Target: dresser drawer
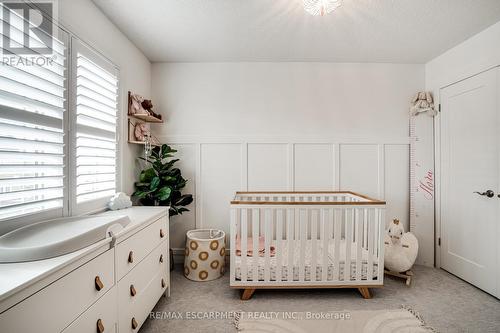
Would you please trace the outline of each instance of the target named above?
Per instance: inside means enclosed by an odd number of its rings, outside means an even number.
[[[26,332],[49,333],[60,332],[79,316],[82,312],[104,295],[114,285],[114,250],[112,249],[95,258],[34,294],[0,315],[0,327],[2,332]]]
[[[162,279],[166,279],[165,274],[166,273],[158,272],[156,276],[152,279],[150,283],[138,298],[132,303],[128,307],[127,311],[120,312],[119,319],[119,332],[122,333],[128,332],[133,333],[137,332],[145,321],[163,293],[165,292],[166,288],[161,286]],[[135,323],[135,329],[132,327]]]
[[[68,327],[62,332],[67,333],[103,333],[101,332],[110,333],[117,332],[117,320],[118,318],[117,313],[116,298],[117,288],[115,287],[110,290],[100,299],[79,317]]]
[[[139,263],[154,249],[163,241],[168,238],[167,231],[167,218],[163,217],[125,240],[117,245],[117,264],[116,268],[118,280],[122,279],[127,273]]]
[[[168,269],[168,250],[166,242],[162,242],[157,248],[140,263],[128,274],[123,279],[118,282],[118,301],[120,310],[125,309],[132,303],[137,300],[150,283],[157,273],[161,272],[167,275]],[[166,278],[164,282],[168,282]]]
[[[125,332],[137,332],[140,327],[162,294],[165,292],[169,282],[168,247],[167,242],[162,242],[157,248],[118,283],[119,328],[120,333]],[[133,319],[138,326],[133,330]],[[163,262],[159,261],[162,256]]]

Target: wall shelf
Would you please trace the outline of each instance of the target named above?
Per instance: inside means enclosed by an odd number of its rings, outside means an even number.
[[[140,141],[128,140],[128,143],[135,144],[143,145],[146,143],[142,141]],[[152,146],[159,146],[162,144],[159,144],[151,143]]]
[[[160,124],[164,122],[163,119],[158,118],[148,113],[146,113],[147,111],[143,109],[141,114],[136,114],[131,112],[133,103],[132,98],[132,94],[129,90],[128,95],[128,110],[127,114],[128,120],[128,143],[135,144],[144,145],[145,142],[137,139],[142,139],[145,135],[149,135],[152,141],[152,146],[160,146],[159,140],[151,135],[150,128],[150,123]],[[135,136],[136,125],[140,125],[144,128],[141,128],[142,135]]]
[[[128,116],[131,117],[141,120],[145,122],[152,123],[163,123],[163,120],[150,115],[144,114],[133,114]]]

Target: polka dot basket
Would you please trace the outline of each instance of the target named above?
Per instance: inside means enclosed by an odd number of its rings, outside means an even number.
[[[184,274],[186,278],[195,281],[208,281],[216,279],[222,276],[225,271],[225,234],[223,230],[209,229],[188,230],[187,235],[185,253]]]

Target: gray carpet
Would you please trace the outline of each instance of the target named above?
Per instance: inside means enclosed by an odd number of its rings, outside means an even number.
[[[148,319],[140,331],[141,333],[192,332],[235,332],[231,319],[212,320],[186,319],[188,317],[198,317],[209,311],[272,311],[323,312],[349,310],[372,310],[395,309],[403,305],[409,306],[419,312],[428,325],[443,333],[450,332],[478,332],[482,333],[493,332],[500,332],[500,301],[465,282],[442,270],[420,266],[416,266],[413,270],[416,274],[411,287],[406,287],[402,281],[387,277],[385,279],[385,287],[374,291],[374,297],[370,300],[364,300],[356,290],[342,289],[320,290],[257,290],[252,299],[244,302],[239,300],[239,291],[230,289],[228,275],[215,281],[205,282],[192,282],[183,277],[180,267],[171,273],[172,289],[170,298],[162,298],[153,311],[166,312],[175,312],[183,318],[175,319]],[[203,314],[192,314],[199,311]]]

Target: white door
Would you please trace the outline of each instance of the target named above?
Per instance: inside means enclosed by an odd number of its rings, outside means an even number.
[[[441,228],[441,264],[444,269],[488,292],[499,297],[499,265],[498,260],[499,228],[500,186],[499,182],[500,168],[499,83],[500,70],[495,68],[441,90]]]

